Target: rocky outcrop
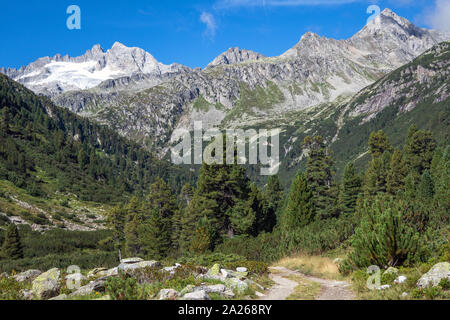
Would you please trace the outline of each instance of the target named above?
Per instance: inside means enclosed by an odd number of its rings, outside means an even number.
[[[425,274],[418,280],[417,285],[420,288],[426,288],[432,286],[434,287],[438,285],[443,279],[448,279],[450,282],[450,263],[446,262],[442,262],[435,265]]]
[[[29,270],[24,272],[23,272],[13,277],[16,281],[20,282],[31,281],[35,279],[37,277],[43,273],[39,270]]]
[[[34,296],[38,299],[49,299],[58,295],[61,285],[60,286],[61,277],[61,273],[58,268],[54,268],[38,276],[32,283],[32,289]]]

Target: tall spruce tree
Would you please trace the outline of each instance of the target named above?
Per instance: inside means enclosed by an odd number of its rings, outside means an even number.
[[[161,259],[165,258],[169,254],[171,247],[171,240],[170,227],[167,220],[163,218],[159,208],[154,207],[149,218],[144,223],[140,225],[139,230],[142,251],[146,258],[151,259]]]
[[[362,191],[362,182],[360,176],[356,172],[353,162],[351,162],[345,167],[342,182],[342,186],[340,192],[340,196],[339,200],[340,206],[342,213],[347,214],[353,214],[355,211],[357,203],[357,199]]]
[[[432,200],[434,196],[434,187],[433,182],[431,178],[431,176],[428,170],[425,170],[422,176],[419,184],[417,190],[419,198],[422,199],[427,202]]]
[[[400,150],[396,149],[393,154],[391,159],[390,166],[387,178],[387,184],[386,191],[392,195],[396,195],[400,191],[404,190],[405,180],[407,173],[407,168],[404,162],[402,154]]]
[[[334,216],[336,212],[333,208],[336,203],[336,187],[333,180],[334,173],[333,170],[334,162],[327,150],[323,138],[319,136],[311,137],[307,136],[302,144],[309,152],[307,161],[305,174],[309,188],[312,190],[314,197],[314,203],[317,215],[319,218],[324,219]]]
[[[139,227],[143,222],[144,217],[143,216],[142,205],[136,196],[133,196],[129,203],[125,209],[127,213],[125,227],[124,226],[125,242],[125,251],[128,256],[134,257],[140,254],[141,248],[138,231]]]
[[[387,189],[387,180],[391,159],[391,154],[386,150],[382,155],[374,158],[372,160],[367,171],[366,171],[364,188],[366,196],[368,197],[377,195],[379,193],[386,193]]]
[[[122,250],[123,242],[125,238],[125,234],[124,231],[126,219],[127,212],[125,208],[120,204],[113,208],[107,215],[107,223],[108,227],[112,230],[112,237],[115,245],[115,249],[118,250],[118,256],[119,262],[122,258]]]
[[[294,180],[291,186],[286,205],[282,217],[282,229],[286,235],[292,235],[301,228],[304,227],[313,221],[315,217],[315,210],[313,202],[313,192],[309,187],[305,175],[299,171]]]
[[[388,136],[384,133],[385,132],[381,130],[377,132],[372,132],[370,135],[368,144],[369,146],[369,151],[373,159],[377,158],[381,156],[387,151],[392,151],[392,147],[389,142]]]
[[[23,252],[23,248],[18,230],[16,225],[11,223],[8,226],[6,230],[5,240],[4,241],[1,249],[0,256],[5,259],[14,260],[22,259],[24,256]]]
[[[436,143],[431,132],[424,130],[418,130],[416,126],[411,126],[409,130],[406,142],[404,148],[404,160],[408,168],[408,172],[413,173],[417,183],[418,182],[424,171],[430,169],[434,151],[436,148]]]

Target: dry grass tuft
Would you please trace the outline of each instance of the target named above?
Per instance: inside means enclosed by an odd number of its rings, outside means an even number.
[[[276,266],[281,266],[287,268],[291,270],[297,270],[307,275],[326,278],[335,280],[338,279],[342,279],[342,276],[339,272],[338,265],[335,264],[331,258],[318,256],[311,256],[301,254],[303,255],[299,255],[291,257],[287,257],[274,264]]]

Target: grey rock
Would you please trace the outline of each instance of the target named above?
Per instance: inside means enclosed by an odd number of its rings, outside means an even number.
[[[58,295],[59,294],[61,277],[60,276],[61,273],[59,269],[54,268],[38,276],[32,283],[32,290],[34,295],[39,299],[49,299]]]
[[[133,264],[138,263],[144,261],[144,259],[136,257],[135,258],[131,258],[123,259],[121,260],[121,264]]]
[[[440,285],[439,284],[441,280],[446,278],[450,281],[450,263],[446,262],[442,262],[435,265],[425,274],[418,280],[417,285],[420,288],[425,288],[431,286],[436,287],[434,286]]]
[[[105,268],[96,268],[88,272],[87,277],[90,278],[99,277],[103,276],[103,274],[108,270]]]
[[[71,292],[70,297],[81,296],[89,295],[90,294],[94,292],[104,292],[106,287],[106,282],[107,278],[103,278],[92,281],[88,284],[82,287],[81,287],[72,293]]]
[[[236,268],[236,271],[241,273],[245,273],[248,272],[248,269],[244,267],[240,267]]]
[[[29,270],[24,272],[23,272],[13,277],[16,281],[21,282],[30,281],[34,280],[37,276],[41,275],[43,273],[39,270]]]
[[[176,300],[179,295],[179,294],[176,290],[170,289],[161,289],[158,295],[158,299],[161,300]]]
[[[203,290],[198,290],[200,291],[196,291],[189,293],[185,294],[182,298],[182,300],[210,300],[210,298],[208,294]]]
[[[156,261],[142,261],[142,262],[127,264],[120,264],[118,267],[118,271],[127,272],[131,272],[137,270],[148,268],[159,268],[162,266],[160,262]]]

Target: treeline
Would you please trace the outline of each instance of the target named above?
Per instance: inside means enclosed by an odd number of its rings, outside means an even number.
[[[53,191],[70,192],[78,195],[84,200],[102,202],[125,200],[125,195],[146,190],[157,176],[165,178],[177,192],[188,179],[185,169],[175,167],[166,162],[161,161],[135,143],[129,141],[106,127],[95,124],[64,109],[54,106],[48,99],[37,96],[19,84],[0,74],[0,179],[10,180],[18,187],[25,189],[33,196],[45,196],[46,192]],[[54,185],[45,187],[35,173],[42,169],[48,178],[55,181]]]
[[[448,241],[449,211],[449,182],[450,148],[438,149],[431,133],[412,126],[409,131],[403,149],[393,149],[384,131],[372,132],[368,144],[372,159],[365,172],[357,173],[353,162],[347,165],[340,183],[336,182],[333,157],[321,136],[306,137],[302,145],[308,152],[306,170],[298,172],[288,192],[284,194],[277,177],[273,175],[262,190],[249,181],[242,166],[234,165],[202,165],[196,187],[185,185],[178,197],[161,178],[150,187],[149,195],[143,199],[134,198],[127,206],[119,206],[112,211],[109,217],[110,225],[114,230],[114,244],[129,256],[139,255],[159,259],[169,256],[196,255],[212,252],[240,255],[252,260],[269,261],[300,252],[319,254],[339,247],[348,251],[348,257],[342,267],[344,272],[374,264],[382,266],[407,265],[426,260],[442,251]]]
[[[271,233],[277,222],[277,212],[282,200],[283,192],[277,177],[272,177],[265,188],[261,190],[246,177],[244,167],[237,165],[211,165],[203,164],[196,188],[189,184],[185,185],[178,197],[162,179],[158,179],[150,188],[148,196],[144,198],[133,197],[131,201],[125,206],[119,205],[111,211],[108,217],[109,226],[114,230],[114,235],[111,240],[121,252],[128,256],[143,256],[154,259],[201,254],[212,251],[226,239],[241,236],[256,237],[263,233]]]

